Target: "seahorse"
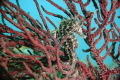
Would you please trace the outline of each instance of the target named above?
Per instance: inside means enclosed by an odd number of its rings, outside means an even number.
[[[84,38],[86,38],[86,34],[85,36],[82,30],[83,21],[81,20],[77,20],[76,17],[71,18],[73,19],[66,19],[61,22],[59,28],[58,32],[59,34],[60,39],[62,39],[66,36],[68,36],[68,37],[65,42],[64,42],[62,46],[63,46],[65,51],[69,58],[69,64],[72,66],[70,67],[74,69],[76,64],[77,59],[76,52],[76,48],[78,48],[78,41],[75,35],[75,33],[79,35]]]

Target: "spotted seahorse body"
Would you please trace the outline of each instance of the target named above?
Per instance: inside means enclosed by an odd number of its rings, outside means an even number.
[[[63,46],[65,50],[65,51],[69,57],[69,63],[73,69],[74,68],[75,68],[77,58],[76,55],[76,51],[75,53],[77,46],[78,48],[78,42],[76,37],[75,34],[76,33],[84,38],[85,38],[87,37],[83,34],[82,29],[82,21],[78,20],[80,21],[73,19],[69,19],[67,20],[63,20],[60,24],[58,32],[59,32],[59,36],[62,40],[65,36],[68,36],[67,40],[64,42]]]

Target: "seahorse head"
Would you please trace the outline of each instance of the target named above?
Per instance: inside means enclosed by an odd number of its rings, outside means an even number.
[[[83,22],[82,20],[74,20],[74,23],[72,23],[73,28],[73,32],[74,32],[80,36],[84,38],[86,38],[86,34],[85,36],[82,30]]]
[[[61,32],[62,36],[66,36],[64,35],[75,33],[79,35],[84,38],[86,38],[86,36],[84,35],[82,30],[83,22],[82,20],[78,20],[75,18],[71,18],[73,19],[67,19],[63,20],[60,24],[59,30],[61,30]]]

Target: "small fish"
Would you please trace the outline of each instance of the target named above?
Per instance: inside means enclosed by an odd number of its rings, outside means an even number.
[[[23,46],[19,48],[23,53],[22,53],[16,48],[13,49],[14,54],[15,53],[22,54],[33,55],[33,50],[31,48],[24,46]]]
[[[116,16],[119,18],[120,18],[120,16]]]

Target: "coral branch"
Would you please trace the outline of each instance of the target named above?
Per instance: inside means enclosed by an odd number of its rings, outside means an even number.
[[[17,6],[8,0],[0,0],[0,13],[1,17],[0,28],[0,80],[17,80],[19,79],[24,80],[28,79],[33,80],[114,80],[120,80],[120,70],[120,43],[119,45],[120,37],[120,29],[118,25],[116,20],[117,12],[116,10],[120,7],[120,0],[111,0],[110,9],[106,9],[109,7],[109,2],[106,0],[97,0],[99,1],[92,0],[93,4],[92,8],[97,9],[93,12],[88,9],[91,0],[87,0],[85,3],[83,0],[63,0],[68,9],[68,10],[65,9],[60,5],[56,3],[52,0],[45,0],[59,10],[63,11],[69,18],[65,16],[51,12],[44,6],[39,6],[38,1],[36,0],[32,0],[35,4],[41,20],[42,22],[36,20],[24,11],[21,9],[21,5],[19,4],[18,0],[16,0]],[[80,41],[80,45],[84,51],[79,53],[80,55],[84,55],[87,51],[87,55],[84,61],[79,60],[77,54],[76,50],[79,44],[77,38],[75,34],[80,35],[78,36],[86,42],[81,44]],[[57,26],[53,19],[48,18],[50,14],[53,17],[61,19],[59,26]],[[112,58],[111,66],[107,64],[106,61],[108,57]],[[55,30],[51,30],[49,25],[48,25],[47,21],[51,23]],[[80,14],[77,9],[81,8],[81,12],[84,14]],[[44,16],[43,13],[44,11],[48,16]],[[20,30],[14,30],[13,26]],[[85,45],[87,45],[88,49],[84,48]],[[96,12],[97,16],[93,16]],[[98,26],[93,26],[94,23]],[[11,24],[12,26],[8,25]],[[77,49],[80,50],[81,48]],[[91,61],[94,60],[94,62]]]

